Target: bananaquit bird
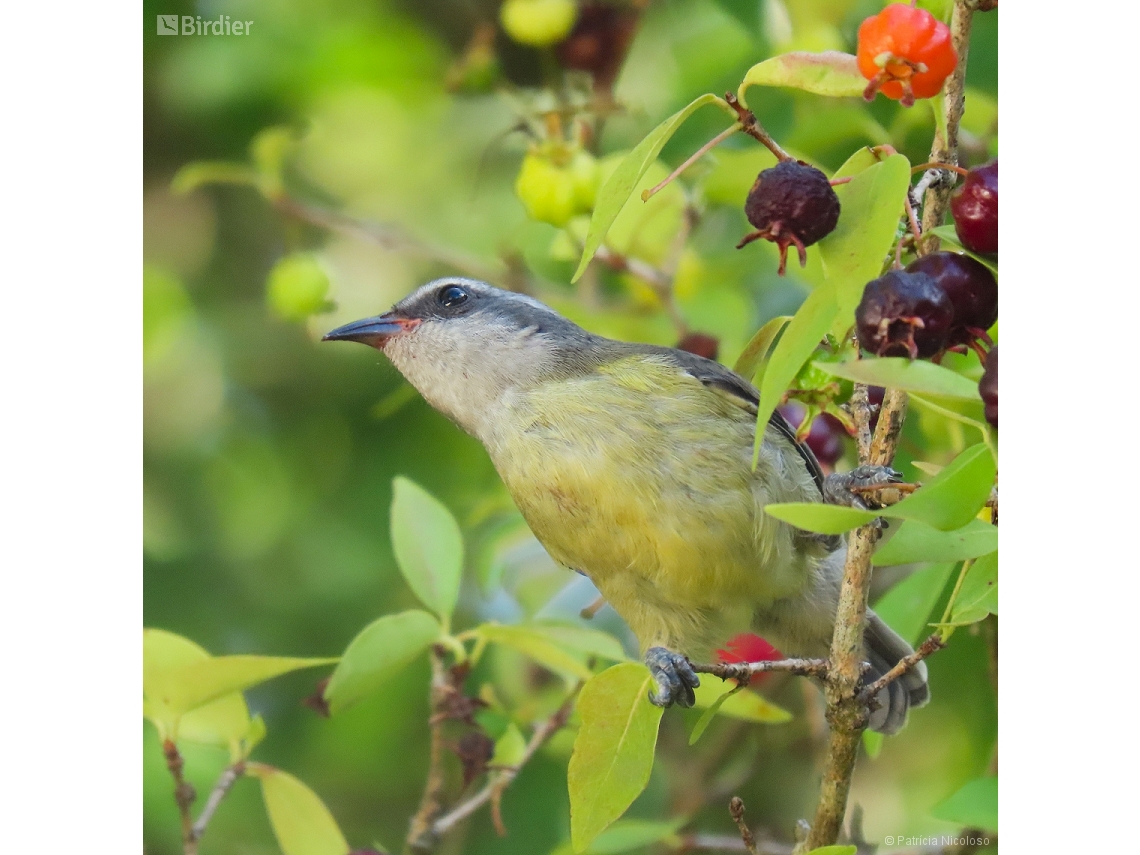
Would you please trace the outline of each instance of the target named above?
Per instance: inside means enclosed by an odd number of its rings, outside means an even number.
[[[657,686],[650,700],[659,705],[692,706],[698,679],[686,657],[704,658],[736,633],[753,630],[788,655],[822,657],[828,655],[845,555],[844,540],[801,531],[763,513],[766,503],[816,501],[856,504],[851,484],[897,481],[897,473],[871,466],[824,479],[817,461],[778,413],[768,423],[755,472],[750,465],[759,393],[747,381],[714,361],[671,348],[615,341],[591,334],[532,298],[468,279],[446,278],[424,285],[387,313],[339,327],[323,338],[361,342],[381,350],[432,406],[482,442],[531,530],[555,560],[588,576],[635,633]],[[926,665],[921,664],[882,690],[869,726],[888,735],[904,725],[908,708],[929,700]],[[913,650],[870,610],[864,634],[870,680],[882,675]]]

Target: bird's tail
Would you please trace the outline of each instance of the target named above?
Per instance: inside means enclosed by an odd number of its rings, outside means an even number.
[[[930,695],[926,664],[920,661],[908,672],[882,689],[876,697],[880,707],[871,712],[869,728],[889,736],[901,729],[906,720],[907,712],[910,707],[921,707],[929,701]],[[866,656],[872,668],[864,679],[869,683],[885,674],[904,657],[913,653],[912,647],[869,609],[864,637]]]

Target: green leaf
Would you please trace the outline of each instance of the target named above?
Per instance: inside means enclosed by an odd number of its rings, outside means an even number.
[[[835,505],[820,503],[778,503],[766,505],[763,512],[803,530],[826,534],[840,534],[868,523],[885,512],[873,512]]]
[[[921,568],[893,586],[874,605],[874,612],[904,639],[914,645],[930,633],[929,623],[932,612],[937,604],[956,565],[952,563],[940,563]]]
[[[441,634],[440,624],[432,614],[418,610],[410,610],[398,614],[383,616],[367,626],[350,642],[323,693],[331,713],[337,713],[380,688],[384,683],[425,652]]]
[[[637,819],[626,819],[617,821],[599,835],[585,851],[583,855],[615,855],[646,847],[659,842],[663,843],[672,848],[678,847],[681,841],[676,832],[688,821],[688,817],[682,817],[669,821],[657,821]],[[554,850],[553,855],[570,855],[575,851],[569,842]]]
[[[164,673],[158,685],[160,693],[147,699],[177,716],[234,692],[239,692],[278,676],[293,671],[337,662],[337,658],[305,658],[246,655],[235,655],[208,658]]]
[[[885,566],[918,562],[955,562],[984,555],[998,549],[998,528],[979,519],[972,519],[965,527],[951,531],[941,531],[916,520],[907,521],[893,538],[873,555],[872,563],[877,566]]]
[[[724,702],[734,695],[746,688],[747,683],[741,683],[724,692],[706,708],[694,726],[689,739],[689,746],[694,745],[699,739],[720,709]]]
[[[996,552],[979,558],[971,565],[963,581],[951,612],[950,622],[953,626],[974,623],[983,619],[990,613],[998,614],[998,560]]]
[[[233,692],[183,715],[177,725],[178,739],[196,743],[223,747],[230,750],[231,761],[240,759],[243,753],[243,740],[247,740],[251,732],[252,722],[245,699],[240,692]]]
[[[733,366],[733,371],[746,379],[751,380],[765,360],[771,348],[777,337],[791,319],[791,316],[778,316],[767,322],[749,341]]]
[[[980,400],[977,382],[944,367],[925,360],[910,360],[904,357],[865,358],[848,362],[815,362],[816,367],[832,375],[857,382],[931,395],[974,401]]]
[[[863,731],[862,736],[862,740],[865,752],[870,759],[876,759],[881,751],[884,739],[884,734],[877,732],[868,729]]]
[[[571,282],[577,282],[604,239],[610,227],[628,201],[637,183],[654,162],[663,147],[680,125],[702,106],[713,103],[718,103],[729,112],[733,112],[723,100],[710,92],[699,97],[660,124],[643,139],[626,157],[599,189],[584,245],[582,258]]]
[[[536,621],[526,626],[568,650],[587,655],[597,656],[617,662],[629,660],[619,640],[606,632],[599,630],[568,623],[561,623],[553,621]]]
[[[968,783],[947,799],[935,807],[931,812],[934,817],[962,825],[996,832],[998,828],[998,778],[996,776],[978,778]]]
[[[581,721],[569,764],[568,778],[571,812],[571,838],[574,851],[580,853],[623,813],[647,785],[652,768],[657,734],[663,710],[650,702],[647,696],[654,683],[648,669],[637,663],[622,663],[614,666],[589,680],[583,688],[577,703]]]
[[[738,98],[744,103],[746,89],[754,85],[795,88],[816,94],[834,97],[861,97],[868,83],[858,69],[855,56],[837,51],[826,51],[818,53],[798,51],[776,56],[755,65],[747,72],[738,90]]]
[[[998,264],[994,257],[974,253],[963,247],[957,235],[955,226],[951,224],[935,227],[929,231],[941,240],[952,245],[955,249],[973,258],[988,268],[996,277],[998,274]]]
[[[583,661],[565,650],[548,634],[532,625],[502,625],[489,623],[479,626],[476,630],[482,637],[491,642],[501,644],[516,650],[552,671],[565,676],[572,676],[584,680],[590,680],[592,672]]]
[[[917,520],[942,531],[952,531],[962,528],[974,519],[989,497],[996,473],[994,458],[985,444],[980,443],[966,449],[927,484],[917,490],[901,502],[879,512],[883,515],[894,518]]]
[[[757,692],[749,691],[732,695],[722,700],[718,714],[741,720],[769,724],[785,723],[793,718],[791,713],[772,703]],[[712,682],[713,677],[706,677],[695,691],[696,701],[694,705],[698,708],[706,708],[722,698],[724,685]]]
[[[759,385],[760,393],[757,418],[757,430],[753,451],[753,467],[755,468],[768,421],[783,395],[806,361],[816,349],[838,315],[833,283],[828,283],[813,290],[791,320],[772,352]]]
[[[853,845],[828,845],[830,846],[819,847],[809,851],[806,855],[856,855],[857,851],[857,847]]]
[[[198,161],[186,164],[179,169],[171,180],[171,192],[177,195],[186,194],[204,185],[213,184],[225,184],[251,186],[258,186],[258,177],[255,171],[245,164],[220,161]]]
[[[170,689],[168,674],[192,663],[209,659],[209,653],[199,645],[179,635],[164,630],[147,628],[143,630],[143,715],[154,723],[162,740],[175,739],[180,715],[160,700]]]
[[[392,543],[398,565],[407,582],[421,602],[438,615],[446,627],[457,603],[463,562],[463,540],[458,523],[446,507],[421,487],[406,478],[399,476],[393,480],[394,495],[390,513]]]
[[[346,855],[351,848],[322,800],[300,780],[279,769],[259,763],[249,763],[246,768],[246,775],[259,779],[268,816],[278,843],[284,855]]]
[[[526,749],[526,741],[516,725],[511,721],[504,733],[495,743],[494,752],[489,765],[498,767],[515,768],[522,762]]]

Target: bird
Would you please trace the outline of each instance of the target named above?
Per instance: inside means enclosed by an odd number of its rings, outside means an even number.
[[[759,394],[751,383],[717,362],[675,348],[614,340],[591,333],[532,297],[468,278],[446,277],[421,286],[387,312],[333,329],[322,340],[359,342],[378,349],[431,406],[481,442],[531,531],[554,560],[587,576],[633,632],[655,683],[649,699],[659,706],[693,706],[699,679],[692,666],[739,632],[756,632],[787,655],[823,658],[829,654],[846,551],[844,538],[803,531],[764,512],[767,503],[823,501],[867,507],[851,487],[899,481],[893,469],[866,466],[824,477],[816,458],[777,411],[766,425],[755,469],[752,460]],[[899,731],[910,709],[929,700],[927,667],[921,663],[880,690],[870,706],[869,727],[886,735]],[[870,609],[863,634],[868,682],[881,676],[914,650]]]

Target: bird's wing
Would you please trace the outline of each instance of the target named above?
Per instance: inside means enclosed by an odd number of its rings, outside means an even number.
[[[745,409],[754,414],[758,412],[759,392],[755,387],[739,375],[717,362],[687,352],[669,348],[660,348],[657,352],[667,355],[684,370],[706,386],[728,396]],[[777,411],[773,411],[768,423],[790,442],[799,454],[817,486],[822,492],[824,475],[814,454],[807,446],[797,440],[795,431],[783,416]]]

